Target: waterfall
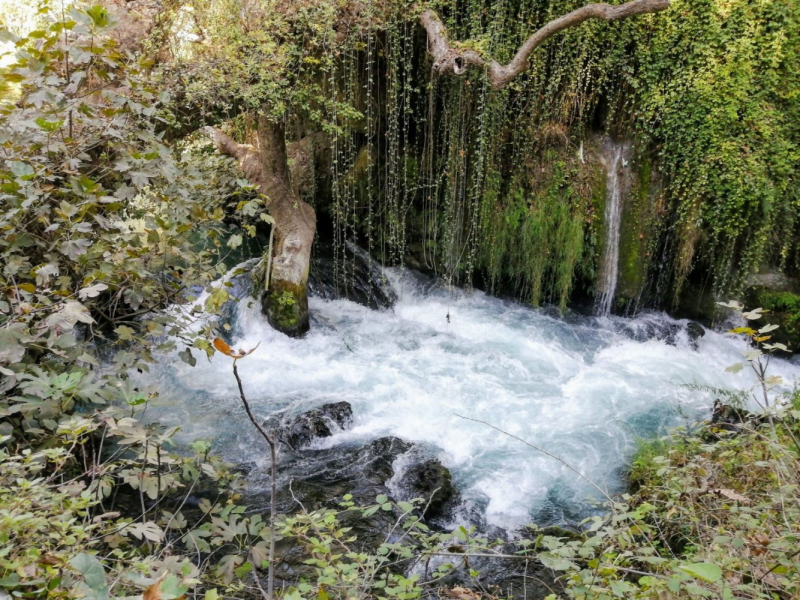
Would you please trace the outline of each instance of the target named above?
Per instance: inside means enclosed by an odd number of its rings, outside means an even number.
[[[625,165],[624,155],[625,146],[621,144],[615,144],[609,141],[608,148],[604,161],[607,173],[606,188],[605,225],[605,243],[603,259],[600,274],[599,289],[601,293],[597,303],[597,311],[599,315],[606,316],[610,314],[616,290],[619,270],[619,249],[622,208],[622,196],[624,185],[620,172]]]

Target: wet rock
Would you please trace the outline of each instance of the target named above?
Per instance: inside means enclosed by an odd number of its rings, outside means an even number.
[[[650,315],[643,315],[639,318],[634,320],[621,320],[615,324],[617,330],[622,334],[638,342],[645,342],[653,339],[661,340],[670,345],[675,345],[676,337],[681,330],[681,326],[679,322],[666,318],[659,314],[654,314]]]
[[[741,426],[750,423],[764,423],[767,419],[763,416],[738,407],[726,404],[719,400],[715,400],[710,423],[718,428],[731,431],[736,430]]]
[[[338,249],[338,254],[331,245],[320,244],[313,257],[309,278],[309,291],[311,295],[327,299],[338,299],[343,298],[373,309],[382,309],[391,308],[397,300],[397,296],[379,264],[370,257],[368,253],[354,244],[347,242],[344,248]]]
[[[281,453],[279,460],[276,503],[279,514],[292,514],[302,511],[311,511],[327,508],[337,509],[344,496],[350,494],[356,506],[365,507],[374,505],[377,495],[390,495],[386,483],[394,474],[393,465],[397,458],[412,449],[410,444],[396,437],[383,437],[361,446],[345,445],[319,450],[310,449],[295,453]],[[373,551],[390,536],[399,515],[392,511],[380,510],[365,518],[359,510],[340,512],[339,521],[343,527],[351,527],[358,541],[352,547]],[[277,551],[279,560],[275,575],[278,581],[293,585],[299,576],[312,576],[314,569],[303,562],[309,557],[295,540],[289,539],[278,543]],[[245,496],[243,503],[259,512],[269,511],[269,472],[267,467],[252,472],[248,480],[249,493]]]
[[[397,458],[410,450],[412,445],[396,437],[382,437],[363,445],[341,445],[323,449],[306,449],[299,452],[281,452],[279,457],[278,486],[278,506],[280,511],[286,514],[295,512],[300,508],[297,502],[302,502],[307,511],[323,507],[336,507],[344,495],[351,494],[356,505],[372,505],[377,495],[388,494],[386,483],[394,474],[393,464]],[[253,498],[251,506],[266,505],[269,491],[269,468],[262,468],[252,472],[248,479]]]
[[[699,341],[705,334],[705,330],[702,325],[694,321],[690,321],[687,326],[687,332],[689,339],[691,345],[693,349],[697,350],[699,345]]]
[[[422,498],[426,500],[427,508],[424,512],[424,517],[440,517],[444,515],[451,500],[455,498],[456,491],[452,483],[452,477],[450,471],[437,460],[433,459],[429,459],[410,465],[402,475],[399,482],[399,486],[409,498]]]
[[[308,446],[314,439],[329,437],[335,432],[345,429],[352,423],[353,412],[350,404],[346,402],[339,402],[324,405],[306,412],[296,417],[287,425],[280,430],[280,438],[291,448],[296,450]]]
[[[645,342],[653,339],[662,341],[673,346],[677,345],[683,337],[684,329],[692,348],[696,350],[699,344],[699,340],[705,335],[705,328],[699,323],[695,321],[690,321],[684,325],[680,322],[667,318],[660,314],[655,313],[650,315],[642,315],[634,320],[622,320],[615,326],[619,332],[639,342]]]
[[[774,292],[797,292],[800,288],[800,282],[796,279],[790,277],[783,273],[776,271],[768,271],[764,272],[751,274],[747,279],[746,286],[756,288],[764,288]]]

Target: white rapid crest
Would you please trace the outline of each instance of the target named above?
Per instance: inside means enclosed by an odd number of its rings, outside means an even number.
[[[755,382],[747,371],[731,375],[723,369],[741,358],[744,343],[735,337],[708,331],[694,351],[683,323],[655,313],[634,319],[573,317],[563,320],[547,310],[530,308],[478,293],[456,295],[411,272],[389,270],[399,298],[394,310],[374,311],[345,300],[311,299],[312,330],[304,339],[291,339],[271,329],[261,315],[257,301],[242,301],[235,312],[235,348],[260,347],[238,365],[253,410],[263,417],[280,412],[295,414],[325,403],[346,400],[354,407],[354,426],[324,441],[329,445],[364,441],[388,434],[419,443],[451,469],[467,510],[479,513],[491,524],[513,529],[534,519],[557,522],[584,514],[588,501],[599,498],[596,490],[560,463],[480,423],[464,420],[460,415],[488,422],[559,456],[610,493],[621,489],[621,472],[636,439],[709,413],[714,393],[692,389],[686,385],[747,388]],[[166,401],[152,413],[162,422],[181,425],[184,439],[209,438],[230,461],[263,463],[266,455],[240,407],[229,357],[219,355],[192,368],[173,356],[165,357],[154,372]],[[772,371],[793,380],[800,372],[795,364],[773,360]]]

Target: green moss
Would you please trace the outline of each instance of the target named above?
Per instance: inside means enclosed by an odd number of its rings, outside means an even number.
[[[795,294],[788,292],[771,292],[765,291],[760,294],[762,308],[775,312],[779,312],[785,315],[784,321],[787,328],[794,333],[800,333],[800,295]]]
[[[566,308],[576,278],[593,269],[592,257],[597,236],[594,226],[598,199],[604,196],[598,192],[597,171],[593,165],[579,161],[569,149],[550,149],[526,174],[515,179],[506,195],[498,192],[484,197],[482,211],[484,222],[482,249],[478,264],[487,271],[492,282],[512,281],[520,295],[536,306],[546,301],[558,304],[562,310]]]
[[[635,449],[627,473],[628,485],[634,490],[651,482],[660,467],[662,457],[666,455],[671,446],[669,442],[666,438],[648,438],[646,439],[637,439]]]
[[[309,330],[309,320],[307,290],[307,285],[273,280],[269,291],[262,296],[262,309],[271,325],[276,329],[291,336],[300,336]]]
[[[648,158],[642,157],[637,160],[638,168],[630,190],[624,204],[621,224],[618,285],[617,296],[624,300],[637,300],[644,286],[651,255],[650,246],[653,239],[653,233],[656,210],[654,186],[652,180],[652,165]]]
[[[770,333],[772,341],[786,344],[792,350],[797,352],[800,348],[800,295],[785,291],[779,292],[770,290],[764,287],[758,287],[749,289],[746,299],[748,305],[762,307],[768,311],[764,317],[764,323],[776,324],[780,328]]]
[[[607,172],[597,164],[593,171],[591,181],[591,213],[587,218],[589,224],[587,228],[587,251],[584,268],[584,274],[587,280],[595,281],[598,272],[606,235],[605,218],[604,220],[606,200]]]

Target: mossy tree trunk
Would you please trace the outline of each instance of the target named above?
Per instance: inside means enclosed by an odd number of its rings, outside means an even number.
[[[240,144],[216,128],[207,129],[219,151],[237,159],[240,168],[250,183],[259,187],[259,191],[267,198],[267,208],[274,221],[274,240],[271,261],[271,269],[259,292],[263,312],[272,326],[276,329],[291,336],[299,336],[309,330],[308,295],[308,278],[311,250],[316,230],[316,217],[314,209],[299,197],[291,184],[287,160],[285,124],[260,114],[255,145]]]

